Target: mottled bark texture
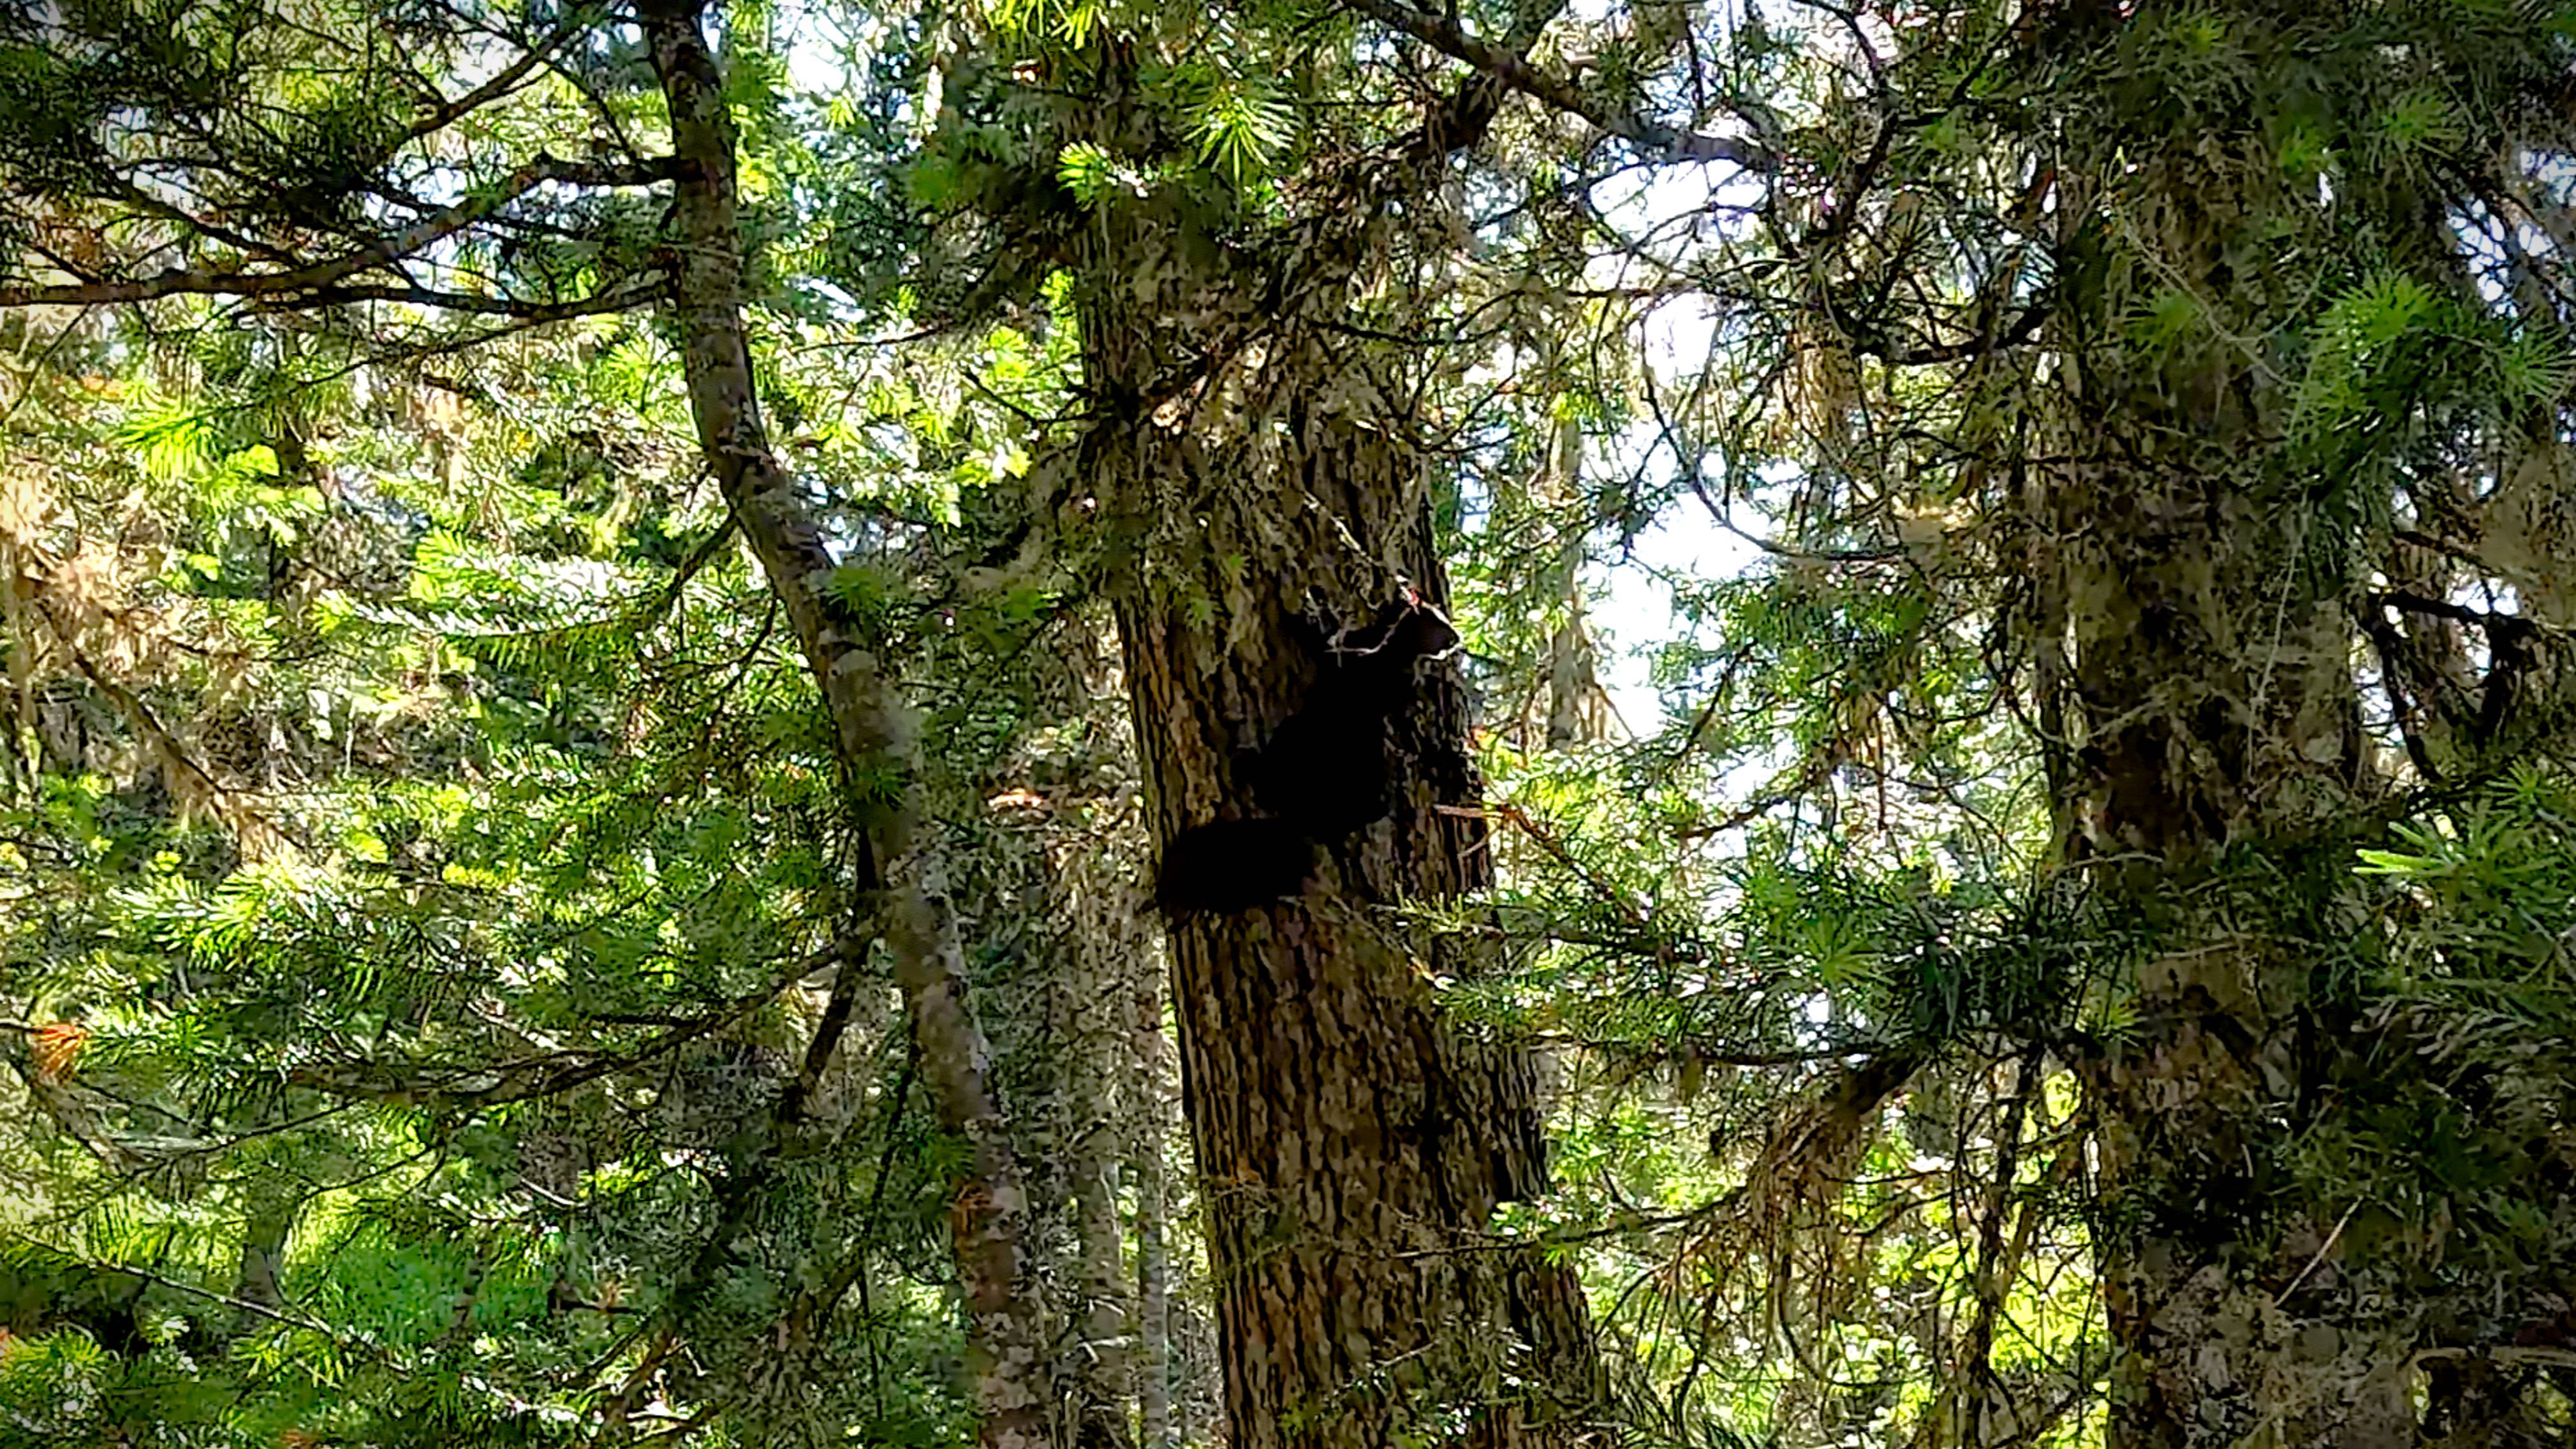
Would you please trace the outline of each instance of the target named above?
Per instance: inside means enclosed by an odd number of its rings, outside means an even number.
[[[678,232],[673,294],[690,402],[704,454],[821,687],[866,843],[873,911],[895,964],[934,1113],[971,1148],[955,1188],[951,1240],[968,1316],[967,1374],[984,1446],[1027,1449],[1050,1442],[1040,1304],[1021,1244],[1027,1207],[999,1105],[989,1089],[986,1041],[968,1011],[965,976],[953,915],[936,857],[913,840],[913,797],[918,770],[905,707],[873,641],[825,588],[834,566],[820,521],[799,484],[777,463],[762,424],[742,316],[746,271],[736,213],[736,138],[716,63],[701,29],[702,0],[643,0],[637,10],[667,102],[680,173],[673,220]],[[860,782],[901,781],[893,790],[860,791]]]
[[[1387,908],[1408,898],[1447,899],[1483,884],[1489,866],[1461,682],[1446,662],[1422,667],[1416,697],[1367,732],[1390,774],[1390,814],[1318,846],[1316,871],[1293,898],[1176,913],[1168,931],[1186,1113],[1196,1154],[1231,1448],[1572,1442],[1586,1433],[1601,1397],[1599,1365],[1575,1276],[1486,1235],[1496,1205],[1542,1191],[1544,1164],[1534,1065],[1524,1050],[1466,1039],[1441,1020],[1430,979],[1475,970],[1472,953],[1420,933]],[[1431,294],[1451,236],[1438,195],[1455,151],[1478,144],[1498,109],[1501,87],[1472,78],[1380,153],[1318,160],[1301,174],[1296,219],[1252,228],[1187,187],[1102,197],[1076,225],[1036,218],[1074,276],[1090,427],[1042,483],[1070,560],[1088,557],[1111,588],[1156,854],[1192,827],[1262,815],[1244,762],[1309,701],[1327,665],[1311,622],[1323,607],[1342,623],[1365,622],[1409,587],[1439,605],[1445,586],[1430,524],[1434,471],[1418,406],[1424,350],[1360,340],[1421,326],[1395,303],[1361,302],[1395,268],[1422,268],[1391,291]],[[1134,104],[1133,54],[1109,37],[1049,83],[1066,96],[1060,138],[1148,156],[1170,140],[1164,121]],[[1539,4],[1513,33],[1525,45],[1555,8]]]
[[[2325,528],[2312,488],[2276,451],[2289,411],[2277,377],[2222,340],[2146,349],[2093,328],[2143,278],[2176,279],[2217,316],[2213,334],[2263,336],[2297,303],[2248,260],[2268,246],[2267,221],[2293,206],[2257,138],[2207,138],[2102,159],[2088,192],[2069,180],[2066,215],[2118,214],[2121,226],[2075,229],[2063,240],[2058,447],[2028,472],[2040,676],[2062,712],[2062,854],[2149,943],[2135,969],[2134,1024],[2080,1063],[2101,1125],[2099,1259],[2112,1341],[2110,1442],[2119,1449],[2258,1444],[2304,1449],[2391,1449],[2414,1442],[2408,1313],[2339,1252],[2336,1223],[2354,1204],[2318,1200],[2299,1186],[2299,1144],[2336,1113],[2337,1054],[2351,1049],[2318,956],[2358,820],[2374,794],[2374,759],[2361,727],[2347,577],[2311,545]]]
[[[1547,645],[1545,745],[1555,752],[1601,741],[1608,733],[1608,700],[1596,674],[1597,652],[1587,624],[1582,578],[1587,541],[1580,530],[1567,529],[1558,542],[1556,561],[1545,577],[1555,590],[1559,613]],[[1537,482],[1538,504],[1559,517],[1578,516],[1573,506],[1581,487],[1582,433],[1579,421],[1571,416],[1557,419],[1545,469]]]
[[[1133,1079],[1125,1101],[1129,1123],[1127,1179],[1133,1196],[1136,1261],[1132,1366],[1135,1379],[1140,1449],[1172,1449],[1179,1443],[1172,1400],[1171,1267],[1168,1245],[1165,1160],[1170,1146],[1169,1048],[1165,1035],[1160,953],[1149,951],[1131,964],[1133,973],[1126,985]]]
[[[1118,1179],[1130,1160],[1131,1120],[1140,1110],[1124,1098],[1159,1096],[1150,1072],[1159,1051],[1159,1019],[1148,1042],[1131,1027],[1133,985],[1159,966],[1138,882],[1131,732],[1103,726],[1105,759],[1092,759],[1066,783],[1068,804],[1078,801],[1047,839],[1044,867],[1059,961],[1054,1032],[1062,1082],[1058,1128],[1073,1218],[1071,1272],[1058,1275],[1074,1287],[1065,1311],[1076,1347],[1059,1366],[1080,1449],[1124,1449],[1137,1443],[1138,1354],[1132,1282],[1127,1272]],[[1114,668],[1081,669],[1085,688],[1114,695],[1119,688]],[[1090,661],[1095,650],[1066,650]]]
[[[1424,976],[1447,962],[1381,908],[1407,897],[1449,898],[1481,881],[1483,836],[1476,822],[1435,808],[1476,806],[1476,782],[1462,751],[1465,701],[1454,677],[1429,669],[1418,708],[1395,729],[1406,765],[1395,816],[1327,850],[1315,885],[1297,900],[1233,913],[1185,915],[1171,932],[1185,1093],[1205,1196],[1234,1444],[1379,1444],[1454,1416],[1488,1443],[1517,1442],[1524,1418],[1556,1421],[1589,1409],[1588,1329],[1571,1278],[1525,1252],[1484,1250],[1478,1236],[1496,1205],[1537,1192],[1544,1168],[1530,1061],[1520,1052],[1463,1041],[1442,1024]],[[1195,624],[1184,604],[1139,598],[1122,611],[1139,736],[1152,780],[1157,839],[1242,807],[1234,754],[1292,712],[1317,672],[1312,649],[1282,605],[1311,583],[1357,610],[1401,574],[1436,591],[1439,573],[1422,534],[1418,482],[1382,438],[1339,421],[1317,421],[1304,442],[1303,492],[1327,495],[1320,509],[1259,497],[1240,473],[1225,488],[1305,539],[1269,561],[1284,587],[1216,624]],[[1333,518],[1388,550],[1373,560],[1334,546]]]
[[[2404,1347],[2357,1329],[2330,1272],[2294,1303],[2274,1301],[2319,1251],[2344,1205],[2288,1195],[2288,1156],[2314,1103],[2300,1092],[2310,965],[2284,931],[2242,929],[2250,904],[2226,857],[2231,846],[2277,850],[2324,839],[2359,799],[2366,773],[2339,581],[2302,564],[2300,532],[2312,519],[2246,463],[2274,418],[2260,386],[2218,357],[2159,367],[2080,340],[2069,348],[2067,459],[2035,474],[2049,621],[2039,636],[2065,686],[2076,810],[2067,822],[2066,857],[2153,934],[2135,983],[2137,1029],[2088,1065],[2103,1127],[2101,1269],[2113,1342],[2111,1441],[2122,1449],[2238,1444],[2262,1428],[2272,1444],[2366,1449],[2411,1443]],[[2123,198],[2155,222],[2145,239],[2159,262],[2227,295],[2219,269],[2245,217],[2222,169],[2170,154],[2137,169]],[[2229,297],[2260,315],[2264,298]]]
[[[2066,0],[2031,10],[2018,69],[2060,88],[2030,172],[2056,222],[2037,359],[2023,376],[2046,425],[2014,461],[2030,610],[2023,620],[2056,792],[2060,864],[2088,880],[2137,948],[2126,1022],[2074,1058],[2099,1127],[2097,1251],[2113,1350],[2108,1440],[2114,1449],[2353,1449],[2499,1441],[2528,1344],[2564,1363],[2565,1272],[2544,1253],[2497,1255],[2435,1181],[2441,1142],[2408,1140],[2426,1104],[2497,1122],[2375,972],[2389,907],[2355,880],[2355,846],[2382,845],[2395,791],[2495,778],[2522,742],[2564,727],[2566,696],[2540,621],[2564,618],[2576,550],[2558,399],[2519,419],[2462,415],[2437,386],[2382,382],[2350,411],[2315,407],[2316,381],[2333,373],[2337,299],[2383,284],[2564,337],[2564,300],[2484,291],[2470,204],[2522,189],[2531,157],[2564,149],[2564,57],[2541,29],[2369,31],[2364,8]],[[2363,160],[2319,177],[2284,163],[2279,138],[2314,114],[2358,127],[2397,80],[2460,95],[2457,171]],[[2157,79],[2176,23],[2210,26],[2243,74],[2281,82],[2191,97]],[[2534,1224],[2568,1221],[2566,1179],[2554,1168],[2520,1173],[2509,1213]],[[2527,620],[2461,607],[2480,580],[2512,585]],[[2522,1131],[2535,1162],[2564,1159],[2563,1116]],[[2364,708],[2388,713],[2402,741],[2373,741]],[[2490,343],[2444,337],[2411,344],[2466,354]]]

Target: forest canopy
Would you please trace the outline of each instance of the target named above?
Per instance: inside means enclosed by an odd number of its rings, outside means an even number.
[[[785,1446],[2542,1449],[2576,1434],[2576,9],[2541,0],[1224,0],[1198,9],[1116,0],[22,0],[0,4],[0,1387],[0,1446]]]

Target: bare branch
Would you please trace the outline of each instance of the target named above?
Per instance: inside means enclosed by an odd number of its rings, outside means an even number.
[[[95,1260],[14,1229],[6,1234],[10,1238],[98,1273],[127,1276],[318,1335],[334,1341],[343,1341],[340,1333],[324,1322],[166,1276],[132,1264]]]
[[[533,324],[627,310],[657,302],[665,295],[666,288],[657,281],[565,301],[544,303],[416,286],[347,285],[314,290],[289,300],[262,304],[272,310],[360,302],[405,302],[449,311],[502,316]]]
[[[740,1023],[774,1001],[787,987],[825,962],[845,959],[848,947],[839,943],[793,959],[764,986],[736,997],[713,1012],[677,1023],[625,1052],[567,1050],[502,1064],[459,1067],[353,1060],[300,1066],[289,1073],[288,1083],[335,1097],[362,1101],[435,1102],[482,1107],[557,1095],[619,1071],[629,1070]]]

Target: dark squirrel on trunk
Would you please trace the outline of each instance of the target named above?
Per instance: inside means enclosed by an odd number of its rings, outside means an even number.
[[[1165,849],[1157,880],[1155,902],[1168,915],[1239,912],[1300,895],[1313,876],[1320,848],[1342,842],[1392,812],[1396,765],[1388,724],[1408,708],[1420,687],[1415,664],[1455,649],[1461,636],[1443,615],[1408,587],[1359,629],[1315,629],[1322,659],[1320,676],[1303,703],[1258,748],[1237,752],[1234,782],[1261,815],[1207,822],[1180,831]]]

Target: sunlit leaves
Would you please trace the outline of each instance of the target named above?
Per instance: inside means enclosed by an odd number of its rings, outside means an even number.
[[[1266,173],[1294,135],[1294,114],[1284,98],[1257,79],[1226,74],[1202,64],[1183,67],[1175,74],[1187,118],[1202,159],[1238,185]]]
[[[212,458],[216,437],[210,420],[201,412],[168,402],[161,406],[136,412],[117,432],[116,442],[134,452],[140,465],[149,476],[166,481],[192,476]]]
[[[1077,50],[1086,44],[1109,15],[1101,0],[991,0],[989,11],[996,25],[1006,31],[1036,31]]]
[[[2504,419],[2563,397],[2576,366],[2563,340],[2535,330],[2510,329],[2502,320],[2443,296],[2412,274],[2383,268],[2333,295],[2307,330],[2308,356],[2296,390],[2297,444],[2325,457],[2338,473],[2368,450],[2391,454],[2421,425],[2448,417]]]
[[[45,1083],[58,1085],[70,1079],[89,1035],[88,1030],[77,1022],[57,1021],[38,1026],[30,1035],[30,1055],[39,1079]]]
[[[1125,175],[1107,150],[1096,142],[1079,141],[1066,145],[1060,157],[1057,178],[1085,206],[1096,206],[1113,186],[1125,180]]]

